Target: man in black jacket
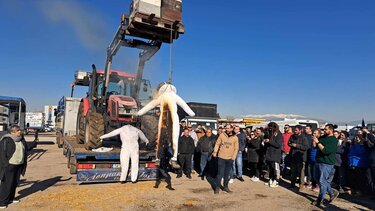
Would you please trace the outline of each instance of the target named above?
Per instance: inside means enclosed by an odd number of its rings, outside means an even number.
[[[216,141],[217,137],[216,136],[212,134],[212,129],[210,128],[208,128],[204,136],[200,138],[199,142],[198,140],[197,151],[201,153],[200,164],[201,171],[199,175],[202,179],[203,181],[204,177],[204,173],[207,163],[207,162],[211,160],[212,155]]]
[[[178,172],[177,178],[183,177],[182,176],[182,170],[187,177],[187,178],[191,179],[191,168],[192,156],[195,150],[195,146],[193,138],[189,135],[189,129],[185,128],[183,134],[179,139],[178,144],[178,161],[182,169]]]
[[[291,156],[291,172],[292,172],[290,188],[294,188],[298,176],[299,178],[299,190],[302,191],[304,186],[304,177],[305,175],[303,171],[303,166],[307,159],[307,151],[309,147],[309,144],[307,138],[302,134],[303,130],[302,126],[298,124],[295,128],[295,133],[291,137],[288,143],[288,144],[291,148],[290,154]]]
[[[26,170],[27,164],[27,151],[29,151],[37,145],[35,141],[31,143],[27,143],[21,133],[20,127],[16,125],[9,128],[9,133],[5,135],[1,138],[0,145],[0,177],[1,181],[0,188],[0,208],[6,208],[8,204],[20,202],[17,200],[15,200],[15,192],[20,178],[20,174],[24,176]]]

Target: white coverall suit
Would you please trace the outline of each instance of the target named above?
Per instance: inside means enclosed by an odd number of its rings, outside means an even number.
[[[176,87],[168,83],[163,84],[158,91],[158,97],[150,102],[137,113],[137,115],[143,115],[160,104],[161,114],[163,114],[164,105],[168,105],[172,118],[173,125],[172,126],[172,137],[173,156],[170,160],[177,161],[178,148],[179,130],[179,117],[177,113],[177,104],[190,116],[195,116],[195,114],[182,98],[176,94]],[[159,119],[159,137],[161,132],[162,122],[162,116]]]
[[[121,174],[120,181],[122,182],[126,181],[128,173],[129,163],[129,157],[131,160],[131,182],[135,182],[137,179],[139,167],[139,147],[138,140],[139,138],[148,145],[149,141],[141,130],[130,125],[126,125],[113,131],[100,137],[102,139],[109,138],[118,135],[120,135],[121,140],[122,144],[120,156],[121,168]]]

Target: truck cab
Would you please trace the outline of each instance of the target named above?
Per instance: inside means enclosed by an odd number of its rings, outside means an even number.
[[[0,96],[0,137],[3,135],[7,133],[8,128],[12,125],[16,125],[20,126],[21,130],[25,130],[26,107],[26,105],[25,101],[21,98],[16,97]]]

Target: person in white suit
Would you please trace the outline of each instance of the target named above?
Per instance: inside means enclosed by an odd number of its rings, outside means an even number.
[[[150,102],[144,107],[138,111],[137,115],[141,116],[145,114],[152,109],[159,105],[160,105],[160,111],[161,115],[165,114],[163,113],[164,109],[169,109],[172,121],[172,142],[173,156],[170,163],[173,168],[179,168],[179,165],[177,164],[178,146],[178,140],[180,135],[179,130],[180,130],[179,125],[180,121],[177,112],[177,104],[190,116],[195,116],[195,114],[182,98],[176,94],[177,92],[176,87],[168,82],[165,82],[159,85],[157,97]],[[164,117],[160,116],[159,119],[158,135],[158,139],[160,142],[161,130],[162,126]]]
[[[122,143],[120,155],[121,171],[120,182],[126,182],[127,177],[128,173],[129,163],[129,159],[131,159],[131,180],[134,184],[137,179],[139,167],[139,148],[138,139],[140,139],[148,145],[149,141],[141,130],[131,125],[126,125],[113,131],[100,137],[101,140],[108,138],[119,135]]]

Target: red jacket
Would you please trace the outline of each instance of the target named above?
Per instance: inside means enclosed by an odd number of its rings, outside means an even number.
[[[288,144],[290,137],[294,134],[290,132],[291,133],[283,133],[283,141],[284,139],[283,148],[283,152],[287,154],[289,154],[290,150],[290,146]]]

